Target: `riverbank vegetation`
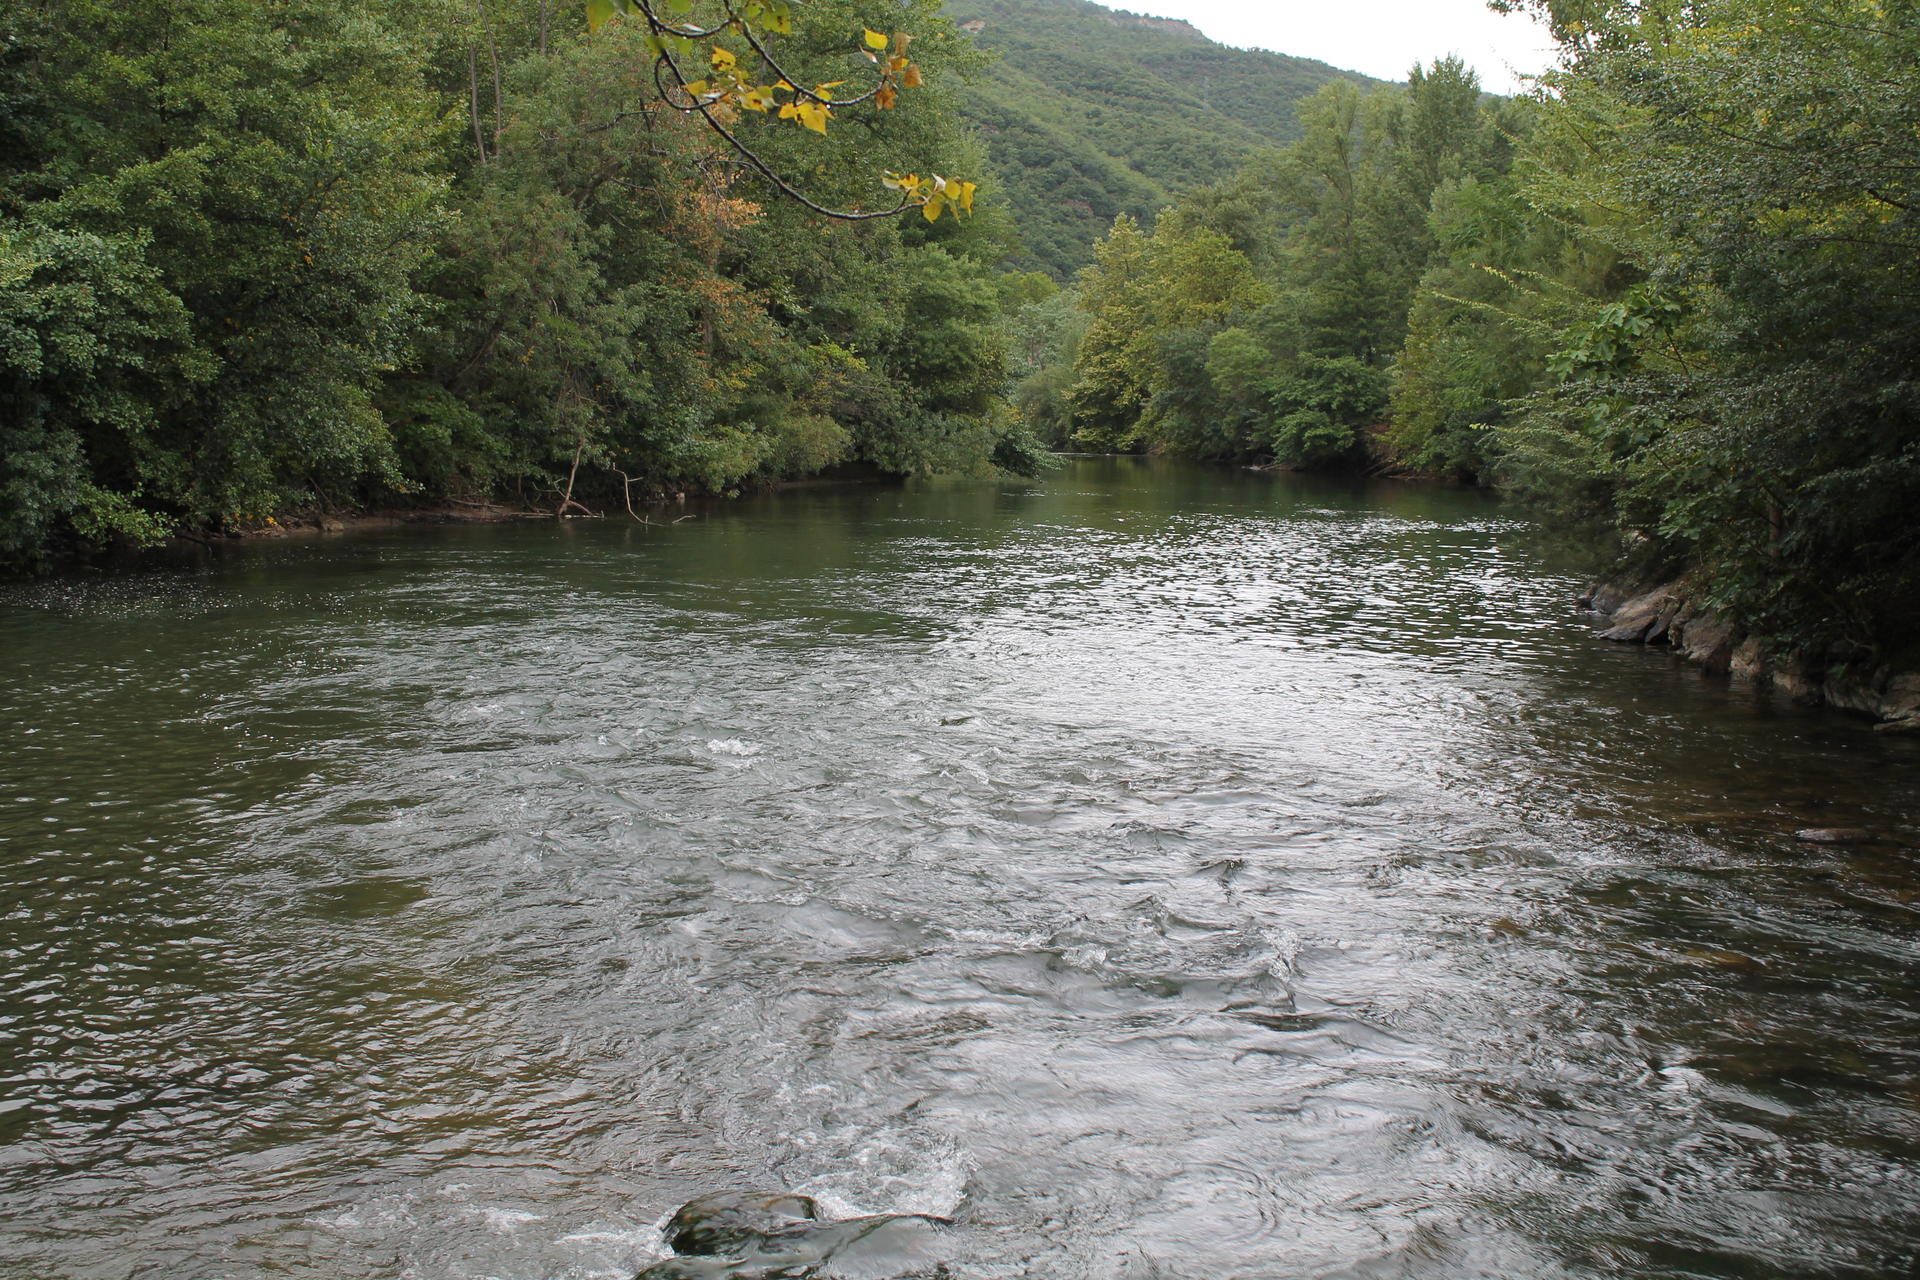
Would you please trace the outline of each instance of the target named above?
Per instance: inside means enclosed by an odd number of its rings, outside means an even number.
[[[1031,465],[1037,456],[1001,398],[1005,359],[992,269],[1004,254],[1005,217],[825,220],[776,193],[700,119],[663,100],[644,23],[612,21],[590,34],[585,6],[551,0],[188,0],[163,6],[69,0],[9,6],[0,31],[0,564],[27,565],[74,546],[247,525],[301,507],[500,500],[531,508],[610,508],[666,490],[724,491],[852,463],[895,473]],[[926,0],[882,6],[815,0],[778,40],[783,62],[822,86],[871,72],[872,38],[911,32],[911,60],[884,109],[846,113],[826,132],[724,103],[755,153],[826,205],[881,208],[896,202],[883,175],[977,173],[980,158],[951,112],[958,76],[977,55]]]
[[[1240,464],[1446,476],[1509,488],[1555,519],[1610,531],[1635,572],[1673,579],[1736,631],[1826,659],[1892,661],[1920,630],[1920,258],[1920,15],[1908,0],[1495,0],[1549,24],[1563,57],[1532,93],[1499,100],[1450,58],[1385,87],[1301,63],[1256,102],[1245,84],[1268,64],[1230,59],[1191,29],[1070,0],[968,0],[963,30],[932,0],[759,5],[783,58],[824,91],[912,48],[885,101],[834,116],[796,90],[754,80],[716,53],[708,86],[754,154],[729,148],[654,75],[658,35],[597,5],[541,0],[192,0],[161,7],[73,0],[10,7],[0,27],[0,561],[18,568],[78,546],[243,526],[300,508],[504,501],[526,509],[614,511],[663,492],[728,492],[850,464],[885,473],[1035,468],[1041,447],[1167,452]],[[1151,216],[1121,213],[1071,281],[1061,238],[1111,170],[1077,143],[1139,104],[1083,93],[1092,56],[1207,98],[1158,132],[1122,125],[1140,172],[1180,194]],[[937,172],[983,181],[975,217],[826,219],[765,180],[785,173],[827,207],[878,209]],[[1225,110],[1277,143],[1211,175],[1195,162],[1195,120]],[[995,38],[1023,60],[996,80],[970,134],[956,107]],[[1016,106],[1064,151],[1040,169]],[[1260,123],[1315,82],[1292,126]],[[1099,197],[1125,209],[1129,178]],[[1048,182],[1058,209],[1032,212]]]
[[[1309,468],[1440,474],[1506,486],[1555,519],[1612,529],[1634,572],[1687,579],[1690,596],[1743,633],[1829,660],[1906,661],[1920,624],[1920,312],[1920,13],[1904,0],[1519,1],[1552,26],[1563,56],[1535,93],[1507,102],[1483,96],[1470,71],[1447,59],[1416,70],[1407,85],[1370,92],[1333,82],[1302,106],[1303,138],[1172,204],[1151,227],[1116,219],[1016,398],[1057,443]]]

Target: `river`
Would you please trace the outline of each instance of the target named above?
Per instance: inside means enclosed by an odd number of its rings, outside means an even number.
[[[1569,605],[1576,592],[1510,511],[1482,494],[1242,474],[1131,459],[1082,459],[1039,482],[804,490],[716,506],[670,528],[603,522],[435,528],[243,545],[194,570],[19,584],[0,592],[0,1275],[9,1280],[574,1280],[627,1276],[665,1253],[656,1224],[690,1196],[745,1186],[804,1190],[836,1214],[917,1211],[957,1220],[918,1244],[960,1280],[1910,1276],[1920,1254],[1920,745],[1593,637]],[[1888,842],[1817,847],[1792,836],[1808,826],[1869,827]]]

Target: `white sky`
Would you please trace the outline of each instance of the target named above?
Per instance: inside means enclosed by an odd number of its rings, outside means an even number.
[[[1496,93],[1513,93],[1522,87],[1515,74],[1541,72],[1551,63],[1550,42],[1543,28],[1524,16],[1495,14],[1477,0],[1104,0],[1112,8],[1187,20],[1216,42],[1242,48],[1257,48],[1322,60],[1335,66],[1388,80],[1403,80],[1412,65],[1455,52],[1479,73],[1483,88]]]

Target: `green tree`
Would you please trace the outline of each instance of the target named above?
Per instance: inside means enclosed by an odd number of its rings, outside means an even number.
[[[0,395],[8,513],[0,523],[0,558],[15,565],[81,543],[259,523],[293,506],[502,497],[572,514],[690,487],[724,492],[857,458],[902,469],[1032,462],[1030,443],[1007,408],[997,296],[982,265],[1006,251],[1005,218],[930,218],[972,205],[974,187],[957,179],[981,154],[954,126],[953,73],[977,56],[925,0],[886,8],[915,38],[866,31],[881,16],[859,0],[818,0],[778,38],[777,64],[817,88],[748,102],[783,6],[746,3],[700,39],[626,21],[589,36],[578,9],[541,0],[190,0],[162,7],[77,2],[7,11],[0,48]],[[893,164],[896,218],[823,221],[792,198],[783,174],[805,174],[808,199],[843,204],[872,196]],[[825,127],[847,103],[828,96],[850,61],[872,73],[859,127]],[[698,6],[674,5],[674,21],[698,21]]]
[[[1920,607],[1920,539],[1908,514],[1920,493],[1920,394],[1910,373],[1920,362],[1920,230],[1912,142],[1920,125],[1920,16],[1911,4],[1856,0],[1707,0],[1703,3],[1555,6],[1568,53],[1548,125],[1580,138],[1579,164],[1544,165],[1529,189],[1543,209],[1567,210],[1569,192],[1609,211],[1582,228],[1617,250],[1645,281],[1561,328],[1552,365],[1556,379],[1505,434],[1539,454],[1547,443],[1585,467],[1641,556],[1691,570],[1698,589],[1737,625],[1809,652],[1866,659],[1910,643]]]
[[[10,18],[18,148],[0,163],[0,203],[26,258],[49,255],[15,284],[31,292],[74,288],[110,254],[123,281],[92,299],[95,332],[168,333],[169,361],[144,360],[138,401],[105,418],[34,378],[128,371],[125,357],[14,364],[15,396],[39,403],[39,430],[79,444],[65,455],[74,472],[49,510],[76,516],[75,531],[142,533],[181,522],[218,523],[241,512],[271,510],[289,480],[335,484],[369,472],[394,475],[394,459],[374,398],[382,373],[401,359],[421,319],[412,283],[435,232],[443,181],[436,173],[432,101],[421,85],[435,8],[367,0],[289,0],[269,6],[230,0],[194,0],[158,7],[81,1]],[[96,514],[107,507],[122,514],[104,525]]]
[[[1089,321],[1075,353],[1073,387],[1069,397],[1078,445],[1097,450],[1130,449],[1135,442],[1135,430],[1149,403],[1154,372],[1153,336],[1150,321],[1153,282],[1150,268],[1147,238],[1133,218],[1124,214],[1117,217],[1108,236],[1095,247],[1095,261],[1080,277],[1080,298]]]

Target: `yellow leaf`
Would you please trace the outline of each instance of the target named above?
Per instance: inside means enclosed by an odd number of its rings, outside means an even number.
[[[928,199],[921,207],[923,215],[929,223],[937,221],[940,216],[945,204],[944,198],[937,194]]]
[[[826,134],[826,125],[831,116],[831,110],[817,103],[809,102],[801,102],[794,105],[797,118],[803,126],[822,135]]]
[[[888,44],[887,37],[871,29],[863,29],[863,36],[867,47],[873,50],[884,50]]]
[[[711,65],[717,70],[725,70],[733,68],[737,62],[736,56],[732,52],[717,46],[712,49],[711,56]]]

